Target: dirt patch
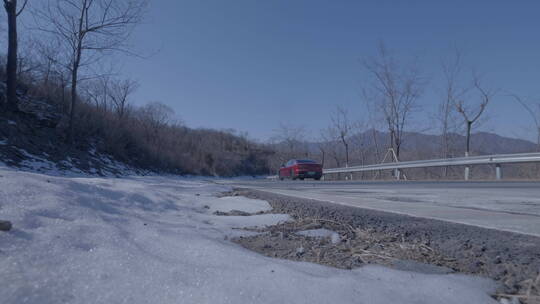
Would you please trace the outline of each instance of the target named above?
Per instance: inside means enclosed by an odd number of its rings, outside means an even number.
[[[402,269],[407,264],[402,261],[415,261],[414,266],[410,263],[410,267],[418,266],[418,270],[441,272],[452,272],[450,268],[440,269],[422,267],[421,264],[429,264],[439,266],[448,266],[451,262],[424,243],[409,243],[397,235],[391,236],[372,231],[355,228],[337,222],[321,219],[301,218],[294,221],[258,229],[251,230],[264,233],[253,236],[236,238],[233,241],[247,248],[251,249],[267,256],[322,264],[344,269],[349,269],[368,264],[378,264]],[[333,243],[331,237],[306,236],[299,234],[299,232],[325,228],[336,232],[339,236],[339,241]]]
[[[540,303],[540,238],[469,226],[344,206],[304,199],[283,196],[255,190],[236,189],[232,192],[221,194],[225,196],[244,196],[268,201],[271,205],[274,213],[288,213],[295,221],[253,230],[262,233],[258,235],[233,239],[233,241],[245,247],[270,257],[317,263],[339,268],[349,269],[369,264],[379,264],[399,269],[431,273],[442,273],[455,272],[485,276],[493,279],[501,284],[496,296],[497,299],[510,299],[514,301],[509,303]],[[333,242],[327,237],[308,237],[297,232],[322,228],[332,230],[339,234],[339,242]]]

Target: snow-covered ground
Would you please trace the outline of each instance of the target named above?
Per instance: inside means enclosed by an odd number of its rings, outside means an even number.
[[[0,233],[0,303],[6,303],[266,303],[497,303],[487,295],[495,289],[494,283],[486,279],[457,275],[432,275],[400,271],[373,266],[352,270],[340,270],[319,265],[268,258],[229,242],[229,238],[249,233],[235,228],[276,223],[289,219],[287,215],[221,216],[213,215],[214,211],[240,210],[254,212],[269,209],[267,202],[240,198],[216,198],[212,194],[229,188],[199,180],[157,176],[118,178],[61,177],[0,168],[0,219],[13,221],[14,230]]]

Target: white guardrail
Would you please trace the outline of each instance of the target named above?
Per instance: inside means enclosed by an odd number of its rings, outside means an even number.
[[[388,170],[394,170],[397,179],[400,175],[399,170],[403,169],[414,168],[442,167],[451,166],[466,166],[465,173],[465,179],[469,180],[469,171],[468,167],[472,165],[496,165],[496,179],[500,180],[502,177],[502,173],[501,164],[522,163],[540,162],[540,153],[521,153],[519,154],[506,154],[494,155],[474,156],[443,159],[438,159],[415,161],[409,161],[388,163],[360,166],[353,166],[342,168],[323,169],[323,174],[328,174],[347,173],[373,171]]]

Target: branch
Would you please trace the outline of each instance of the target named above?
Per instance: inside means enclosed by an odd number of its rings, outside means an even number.
[[[510,94],[509,96],[514,98],[531,116],[532,117],[537,128],[540,128],[540,121],[537,115],[531,107],[524,101],[518,96],[514,94]]]
[[[25,0],[20,10],[16,13],[16,17],[18,17],[22,12],[25,8],[27,4],[28,0]]]

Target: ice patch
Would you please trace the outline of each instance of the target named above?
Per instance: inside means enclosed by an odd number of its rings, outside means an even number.
[[[296,234],[305,236],[309,237],[320,238],[330,238],[332,243],[336,243],[340,242],[341,238],[340,238],[339,234],[331,230],[330,230],[322,228],[321,229],[317,229],[305,230],[297,232],[296,233]]]
[[[229,197],[224,197],[217,199],[212,200],[207,204],[210,208],[209,210],[213,212],[217,211],[228,212],[234,210],[245,211],[243,212],[254,213],[264,211],[268,211],[272,209],[268,202],[263,200],[251,199],[245,197],[239,196],[233,196]]]

